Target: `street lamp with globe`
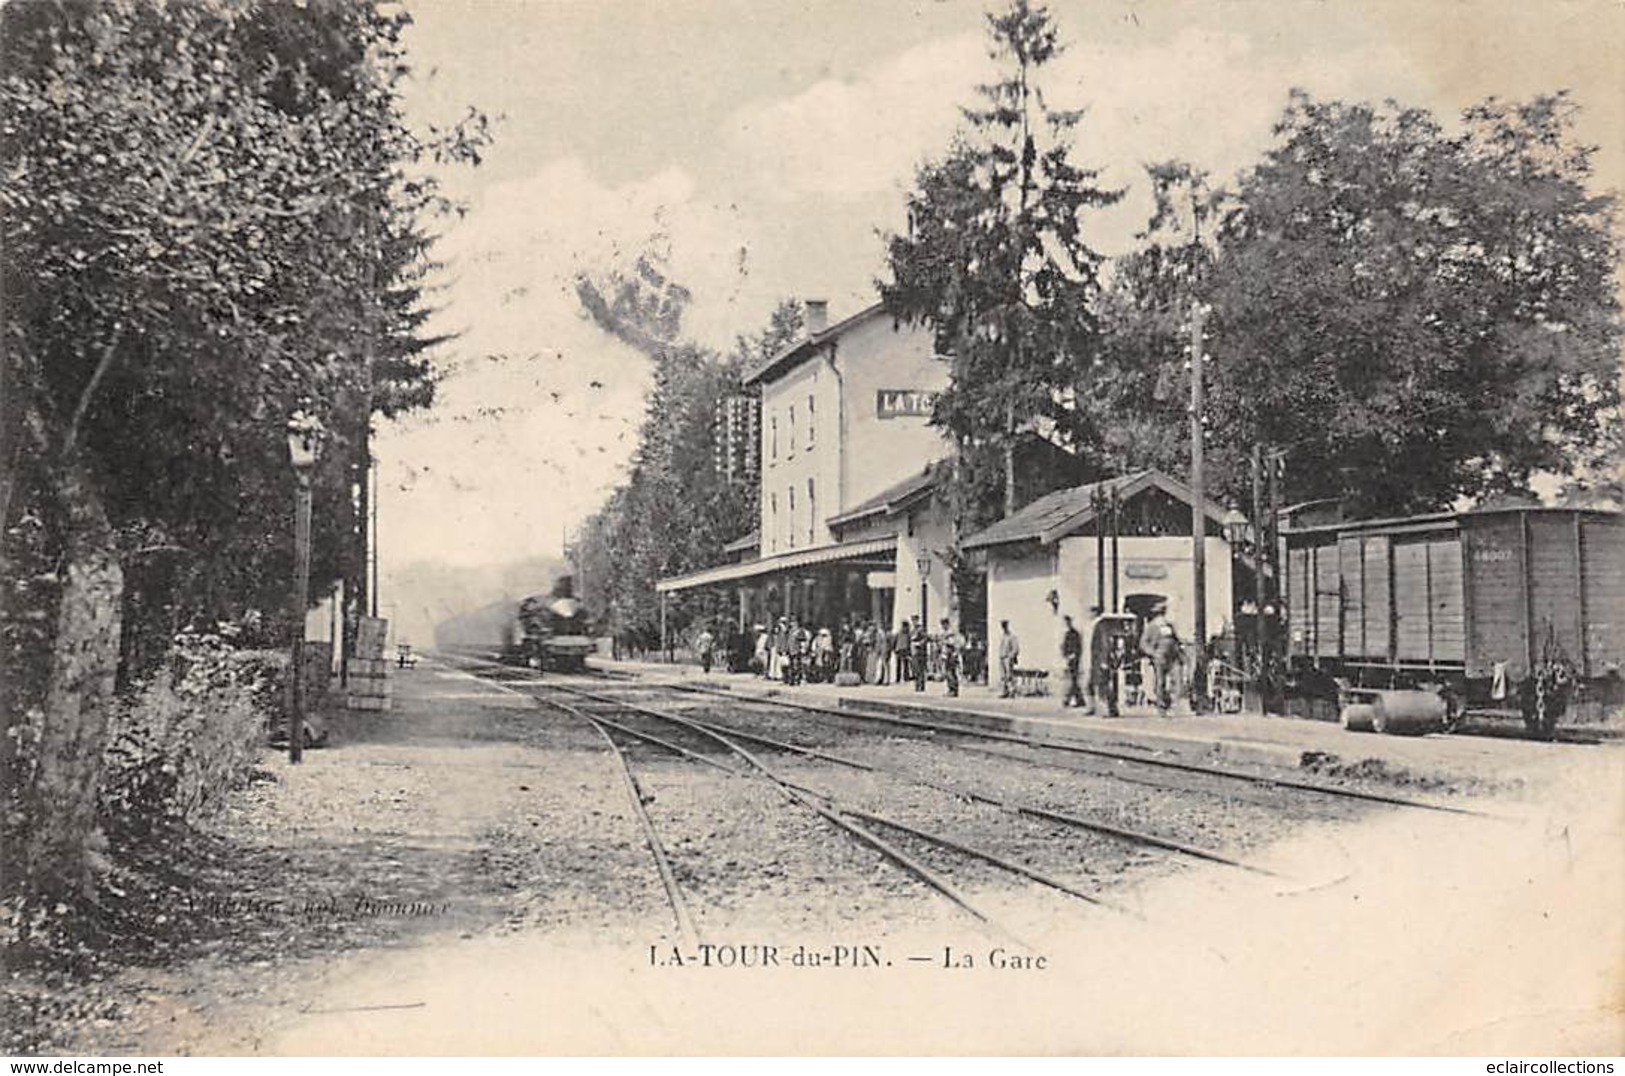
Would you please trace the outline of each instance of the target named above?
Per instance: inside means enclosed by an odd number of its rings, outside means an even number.
[[[307,704],[303,656],[305,615],[307,606],[311,555],[311,526],[312,506],[311,475],[318,461],[326,430],[319,418],[305,411],[299,411],[289,418],[287,430],[290,461],[296,480],[294,546],[294,574],[290,599],[291,653],[291,701],[288,722],[289,760],[293,765],[301,762]]]

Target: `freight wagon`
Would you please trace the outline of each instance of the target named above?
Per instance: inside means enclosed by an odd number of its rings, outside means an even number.
[[[1387,731],[1453,724],[1464,714],[1519,718],[1536,734],[1549,736],[1573,699],[1619,700],[1621,663],[1625,660],[1625,519],[1610,511],[1517,507],[1302,527],[1285,531],[1289,675],[1301,685],[1336,683],[1345,725]]]

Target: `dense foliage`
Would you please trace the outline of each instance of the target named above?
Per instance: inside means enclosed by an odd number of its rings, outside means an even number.
[[[690,296],[646,257],[632,274],[611,274],[601,281],[584,278],[577,285],[584,307],[606,331],[644,351],[653,365],[652,386],[628,480],[582,528],[571,552],[586,605],[603,618],[606,632],[650,646],[659,639],[660,612],[655,580],[714,565],[723,559],[724,546],[755,528],[758,495],[754,481],[730,481],[713,465],[719,402],[741,391],[742,379],[749,369],[799,335],[803,319],[799,304],[782,303],[760,334],[740,338],[724,356],[682,338],[682,315]],[[675,632],[695,618],[722,613],[720,595],[683,595],[668,613],[668,627]]]
[[[128,687],[168,675],[166,641],[193,623],[257,622],[267,639],[286,622],[292,489],[284,423],[298,410],[320,418],[329,436],[315,475],[315,589],[357,567],[358,509],[350,492],[364,470],[370,418],[428,404],[434,390],[419,298],[428,247],[427,217],[446,208],[427,169],[437,162],[476,160],[484,136],[482,116],[424,141],[404,124],[397,89],[407,70],[399,39],[408,19],[365,0],[156,4],[125,0],[66,0],[0,8],[0,173],[3,387],[5,618],[6,832],[8,887],[86,892],[93,884],[94,803],[105,774],[101,757],[119,710],[111,694],[117,671]]]
[[[947,429],[960,448],[956,487],[962,526],[973,527],[1015,511],[1018,485],[1014,469],[1018,444],[1039,434],[1085,454],[1094,454],[1101,439],[1094,414],[1075,403],[1098,374],[1099,331],[1094,309],[1103,259],[1083,239],[1081,213],[1116,202],[1123,193],[1096,186],[1097,172],[1073,163],[1073,136],[1083,113],[1053,109],[1045,103],[1039,81],[1043,68],[1062,52],[1057,30],[1046,9],[1016,0],[1004,12],[988,16],[993,57],[1006,68],[1003,79],[980,87],[981,105],[963,110],[969,127],[941,159],[922,165],[909,201],[909,231],[887,238],[890,281],[881,283],[882,298],[894,315],[933,327],[938,353],[951,357],[950,381],[932,420]]]
[[[1123,263],[1104,311],[1123,378],[1117,387],[1119,409],[1176,436],[1185,386],[1181,348],[1190,297],[1211,303],[1209,424],[1215,484],[1241,499],[1255,442],[1286,450],[1288,499],[1339,498],[1356,514],[1399,514],[1445,507],[1457,499],[1526,491],[1534,473],[1569,474],[1589,464],[1593,480],[1608,481],[1603,459],[1619,419],[1620,325],[1614,200],[1590,193],[1591,150],[1573,141],[1574,106],[1561,94],[1514,105],[1491,101],[1468,110],[1450,130],[1424,110],[1315,101],[1298,93],[1277,127],[1278,142],[1224,200],[1221,224],[1201,242],[1161,235]],[[1135,466],[1185,458],[1130,428],[1118,439]]]

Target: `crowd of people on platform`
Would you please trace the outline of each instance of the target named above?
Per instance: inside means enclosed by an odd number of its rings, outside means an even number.
[[[944,618],[937,631],[928,631],[912,618],[904,618],[893,631],[877,621],[860,618],[844,619],[836,626],[815,626],[786,615],[769,624],[756,624],[749,633],[735,633],[725,641],[704,627],[694,639],[694,654],[707,674],[717,665],[739,673],[745,671],[788,684],[826,683],[850,685],[880,685],[912,682],[922,692],[928,682],[943,682],[954,696],[962,680],[978,681],[985,676],[985,649],[977,638],[962,635]]]
[[[768,625],[760,623],[722,639],[703,627],[694,640],[694,653],[706,674],[719,664],[733,672],[748,672],[789,685],[827,683],[849,686],[913,683],[916,691],[924,692],[928,682],[941,682],[949,696],[958,696],[961,681],[981,682],[987,675],[987,649],[975,638],[960,634],[945,617],[935,632],[907,617],[892,631],[876,620],[844,619],[835,627],[813,626],[786,615]],[[1104,668],[1121,670],[1128,703],[1147,702],[1166,715],[1186,673],[1185,645],[1175,632],[1164,603],[1153,608],[1140,627],[1138,638],[1109,637],[1100,652],[1088,654],[1086,639],[1069,615],[1059,644],[1066,677],[1063,707],[1085,707],[1094,705],[1095,683]],[[1001,621],[996,653],[999,692],[1003,698],[1021,694],[1021,644],[1007,620]]]

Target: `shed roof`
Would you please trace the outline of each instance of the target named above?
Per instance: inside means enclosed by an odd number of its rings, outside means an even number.
[[[932,490],[943,471],[943,461],[938,460],[927,464],[923,469],[853,507],[828,518],[826,522],[832,527],[839,527],[872,516],[882,514],[893,514],[906,508]]]
[[[758,528],[726,544],[723,548],[724,553],[733,553],[746,552],[760,548],[760,533]]]
[[[876,561],[876,567],[889,566],[889,562],[877,559],[894,555],[898,542],[897,535],[885,535],[873,538],[790,551],[773,556],[732,564],[725,564],[678,576],[663,578],[656,581],[656,591],[661,593],[678,592],[698,587],[758,577],[786,570],[842,561],[861,562]]]
[[[1129,475],[1056,491],[1039,498],[1015,513],[967,539],[963,544],[966,550],[1034,540],[1047,545],[1066,537],[1093,520],[1095,513],[1095,495],[1115,489],[1120,501],[1125,501],[1149,489],[1159,489],[1187,505],[1194,502],[1194,493],[1187,485],[1159,471],[1144,470]],[[1225,509],[1205,498],[1204,511],[1211,520],[1223,524],[1226,518]]]

